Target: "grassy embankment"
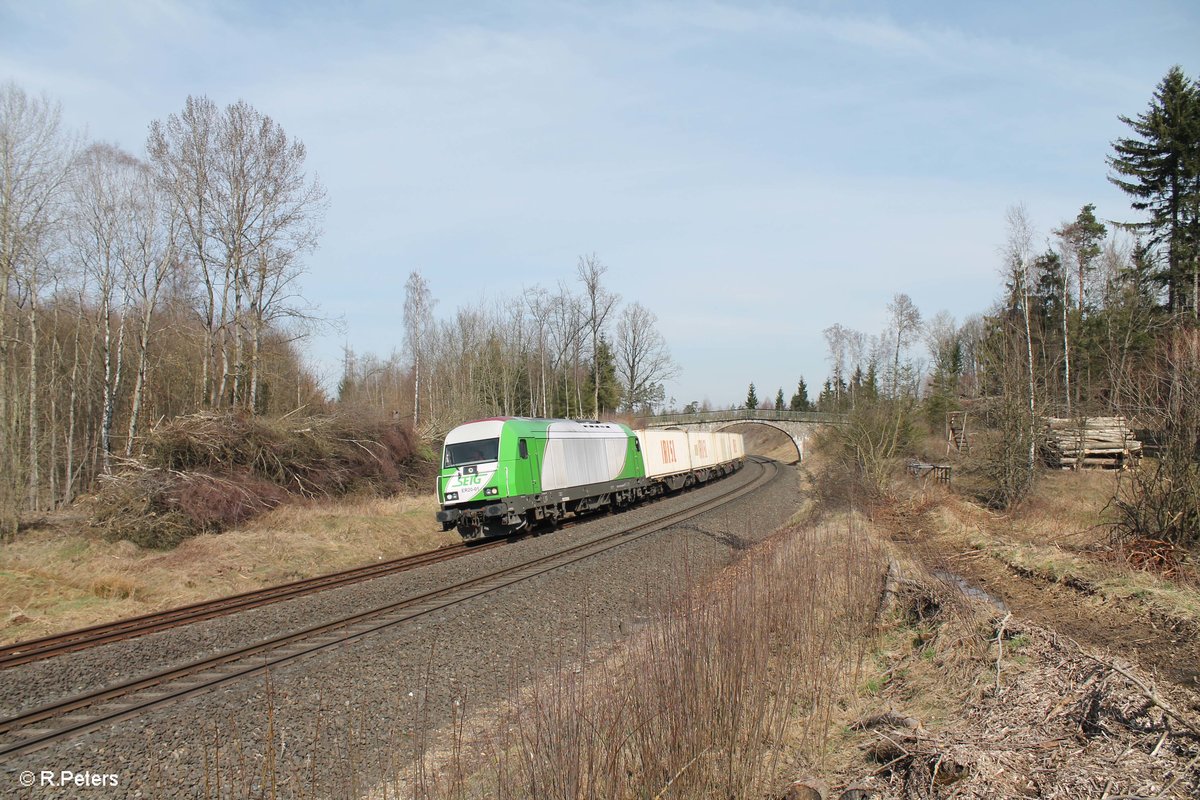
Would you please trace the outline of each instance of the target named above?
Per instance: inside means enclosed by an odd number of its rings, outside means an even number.
[[[1176,682],[1166,660],[1195,651],[1195,587],[1132,568],[1108,545],[1102,522],[1114,475],[1066,473],[1048,475],[1030,502],[1013,515],[998,515],[953,490],[898,479],[888,500],[873,507],[868,518],[846,508],[815,507],[693,595],[662,613],[618,652],[572,664],[515,694],[510,705],[454,720],[424,738],[412,766],[372,795],[451,798],[538,793],[603,797],[779,797],[793,779],[801,778],[793,796],[806,797],[804,786],[837,797],[857,786],[875,797],[1114,796],[1188,797],[1200,787],[1200,694]],[[1166,615],[1180,625],[1160,648],[1111,650],[1094,629],[1143,631],[1147,614]],[[973,563],[997,568],[968,571]],[[978,589],[980,575],[992,596]]]
[[[167,551],[139,547],[127,541],[109,542],[83,518],[56,521],[30,530],[0,549],[0,602],[5,612],[0,641],[15,641],[248,590],[431,549],[458,540],[457,533],[443,533],[433,519],[435,504],[432,494],[416,497],[362,498],[283,506],[225,533],[198,535]]]
[[[0,641],[16,641],[436,548],[458,538],[434,523],[434,496],[411,492],[429,485],[428,455],[403,430],[390,425],[321,418],[275,420],[197,415],[163,425],[146,441],[146,455],[109,481],[96,497],[86,498],[66,512],[31,522],[12,540],[0,545]]]

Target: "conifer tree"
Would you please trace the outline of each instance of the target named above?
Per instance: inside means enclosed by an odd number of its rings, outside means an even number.
[[[1069,256],[1072,261],[1076,280],[1077,298],[1076,310],[1081,318],[1084,312],[1086,300],[1086,288],[1096,270],[1096,262],[1101,253],[1101,246],[1107,234],[1107,227],[1095,218],[1095,204],[1086,204],[1080,211],[1075,220],[1053,231],[1064,242],[1064,260]]]
[[[755,410],[758,405],[758,399],[755,386],[752,381],[749,386],[748,393],[746,398],[745,407],[749,410]]]
[[[1107,159],[1113,172],[1108,179],[1133,198],[1132,208],[1148,213],[1149,219],[1129,226],[1148,233],[1148,243],[1166,247],[1166,265],[1159,277],[1168,289],[1168,310],[1179,313],[1190,306],[1194,317],[1197,313],[1196,297],[1200,292],[1200,266],[1197,252],[1200,247],[1200,87],[1176,64],[1157,86],[1148,109],[1134,118],[1120,116],[1135,135],[1113,142],[1114,154]]]
[[[811,403],[808,397],[806,383],[803,377],[800,377],[796,393],[791,397],[790,408],[794,411],[808,411],[811,407]]]

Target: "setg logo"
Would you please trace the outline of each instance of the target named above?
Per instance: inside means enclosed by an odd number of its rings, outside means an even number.
[[[450,491],[456,491],[460,501],[467,501],[479,494],[495,473],[495,470],[483,472],[476,472],[468,474],[455,474],[447,483],[446,489]]]

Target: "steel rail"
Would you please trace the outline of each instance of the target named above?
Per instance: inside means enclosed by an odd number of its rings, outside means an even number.
[[[462,542],[435,550],[209,600],[140,615],[33,639],[0,646],[0,670],[62,654],[165,630],[330,589],[405,571],[504,544],[506,540],[473,545]]]
[[[36,750],[58,740],[70,738],[207,690],[239,678],[248,677],[311,654],[327,650],[408,621],[468,601],[639,540],[758,490],[779,475],[778,465],[772,461],[753,458],[761,471],[755,479],[693,506],[540,557],[402,600],[188,664],[43,706],[0,722],[0,737],[89,708],[92,712],[50,729],[36,728],[18,740],[0,743],[0,759]],[[102,704],[156,687],[164,687],[166,691],[146,694],[116,708],[96,708]],[[198,680],[169,688],[163,686],[191,676]]]

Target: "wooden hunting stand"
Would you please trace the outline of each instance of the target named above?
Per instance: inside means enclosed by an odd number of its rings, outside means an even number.
[[[967,433],[967,421],[968,417],[966,411],[949,411],[947,415],[947,424],[946,428],[947,438],[947,455],[952,447],[963,454],[969,453],[969,441]]]

